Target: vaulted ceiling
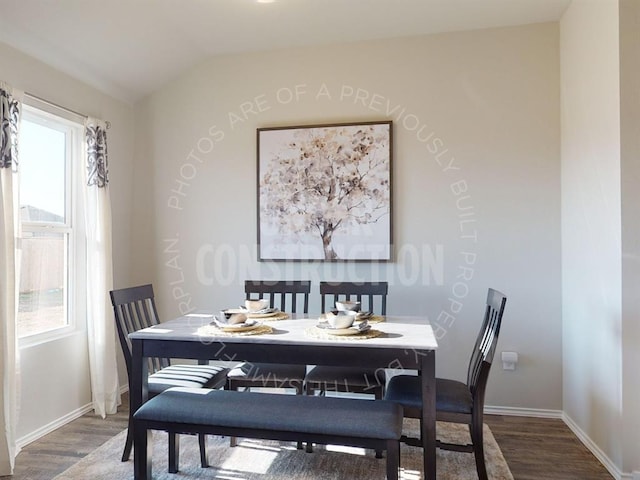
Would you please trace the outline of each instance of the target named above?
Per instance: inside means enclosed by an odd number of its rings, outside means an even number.
[[[211,56],[301,46],[327,44],[553,21],[558,21],[571,0],[273,0],[269,2],[256,0],[2,0],[0,4],[0,41],[7,44],[122,100],[134,102],[178,75],[184,70]]]

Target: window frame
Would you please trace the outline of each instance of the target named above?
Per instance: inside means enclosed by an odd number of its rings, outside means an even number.
[[[65,214],[64,223],[36,221],[24,222],[20,219],[19,240],[21,244],[25,232],[42,233],[61,233],[66,239],[65,268],[66,321],[65,325],[35,333],[18,337],[19,348],[26,347],[56,340],[86,330],[86,321],[79,313],[86,310],[86,296],[78,295],[77,286],[86,283],[86,249],[83,241],[84,235],[82,179],[84,127],[84,118],[35,99],[25,98],[22,107],[21,119],[63,132],[65,136]],[[20,164],[18,164],[18,184],[20,181]],[[15,332],[18,336],[17,324]]]

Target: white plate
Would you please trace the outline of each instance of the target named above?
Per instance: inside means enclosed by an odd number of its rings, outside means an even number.
[[[360,330],[357,325],[352,326],[347,328],[335,328],[331,327],[328,323],[318,323],[315,327],[324,333],[332,335],[340,336],[344,336],[357,335],[369,331],[371,327]]]
[[[241,331],[248,331],[253,330],[261,326],[263,323],[255,321],[250,321],[242,323],[234,324],[226,324],[220,321],[216,318],[212,324],[217,327],[224,331],[230,332]]]
[[[263,325],[259,322],[249,325],[245,324],[238,324],[220,327],[223,331],[228,332],[239,332],[255,330]]]
[[[281,312],[277,309],[269,309],[269,311],[251,312],[246,313],[246,315],[250,318],[268,318],[276,316],[280,314]]]

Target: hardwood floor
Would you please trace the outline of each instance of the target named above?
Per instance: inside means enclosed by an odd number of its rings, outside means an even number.
[[[486,419],[507,461],[515,480],[596,480],[613,478],[561,420],[487,415]],[[26,446],[17,457],[14,477],[0,477],[6,480],[50,480],[127,427],[127,410],[128,398],[124,396],[122,409],[115,415],[109,416],[104,420],[91,414],[86,415]]]
[[[24,447],[17,457],[13,476],[0,476],[4,480],[49,480],[61,473],[127,427],[128,417],[128,397],[123,397],[123,405],[116,415],[110,415],[105,419],[91,414],[87,414]]]
[[[485,421],[489,426],[501,449],[515,480],[609,480],[613,478],[599,461],[578,439],[562,420],[525,417],[485,415]]]

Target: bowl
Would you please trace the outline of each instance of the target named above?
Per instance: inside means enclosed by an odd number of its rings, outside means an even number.
[[[348,328],[352,326],[356,318],[357,312],[349,310],[337,310],[326,314],[326,319],[329,324],[332,328],[339,329]]]
[[[344,300],[344,301],[335,301],[336,309],[339,311],[354,311],[356,312],[360,310],[361,304],[359,301]]]
[[[220,312],[222,323],[226,323],[230,325],[245,323],[247,321],[247,317],[244,313],[236,312],[232,312],[224,310]]]
[[[245,308],[250,312],[257,312],[263,310],[269,306],[269,304],[268,300],[264,299],[259,299],[255,300],[245,300]]]

